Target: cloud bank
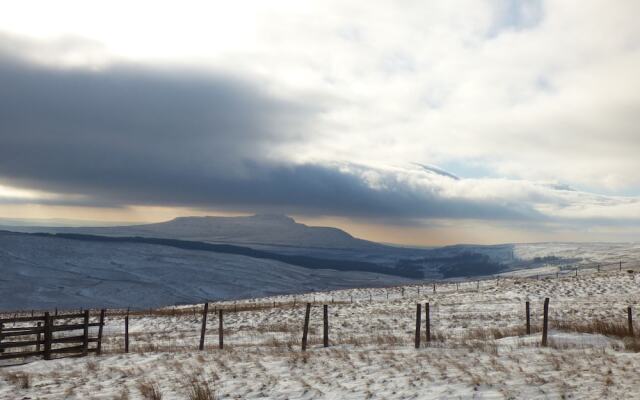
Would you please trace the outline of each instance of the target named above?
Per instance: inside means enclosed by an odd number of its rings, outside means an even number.
[[[411,2],[400,8],[388,3],[354,3],[334,2],[232,6],[214,13],[206,2],[194,2],[188,25],[174,18],[182,9],[158,5],[144,32],[139,32],[139,20],[154,3],[127,5],[131,20],[124,20],[116,33],[109,22],[124,5],[114,2],[98,19],[86,8],[74,5],[79,16],[60,15],[33,26],[28,5],[16,5],[0,15],[0,25],[13,33],[0,35],[0,184],[13,189],[0,193],[0,202],[81,205],[107,207],[135,205],[195,207],[247,212],[264,211],[407,222],[442,219],[495,221],[532,228],[618,226],[637,231],[640,226],[640,188],[637,128],[640,114],[639,79],[640,53],[637,3],[584,2],[505,1],[485,2]],[[38,191],[39,196],[20,194],[15,188]],[[175,20],[176,29],[166,29],[166,20]],[[72,32],[75,36],[59,37],[59,32]]]

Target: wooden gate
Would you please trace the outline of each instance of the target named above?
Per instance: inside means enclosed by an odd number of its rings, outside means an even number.
[[[33,316],[6,318],[0,319],[0,360],[36,357],[41,357],[47,361],[58,355],[69,356],[85,356],[89,353],[95,353],[99,355],[101,351],[102,334],[104,323],[105,310],[101,310],[98,322],[91,322],[89,310],[80,313],[51,316],[48,312],[41,316]],[[91,337],[89,333],[89,327],[99,327],[96,337]],[[94,347],[89,345],[95,343]]]

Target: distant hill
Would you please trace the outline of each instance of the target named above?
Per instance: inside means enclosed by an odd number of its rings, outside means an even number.
[[[264,214],[259,214],[251,216],[231,217],[179,217],[166,222],[140,225],[108,227],[52,227],[20,226],[6,227],[7,230],[20,232],[73,233],[114,236],[135,236],[192,240],[220,243],[250,244],[288,246],[334,249],[368,249],[383,248],[387,246],[353,237],[341,229],[330,227],[313,227],[298,223],[292,218],[284,215]]]

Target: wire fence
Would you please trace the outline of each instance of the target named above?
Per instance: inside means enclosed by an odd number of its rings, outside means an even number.
[[[308,342],[309,349],[323,346],[323,305],[328,305],[329,339],[330,347],[341,348],[348,346],[386,348],[408,347],[414,344],[416,310],[415,303],[429,303],[430,346],[460,346],[475,341],[493,341],[509,337],[519,337],[525,334],[525,302],[530,302],[530,331],[536,333],[542,329],[543,299],[551,296],[549,314],[550,328],[587,330],[586,321],[595,321],[613,326],[626,325],[628,307],[636,308],[640,302],[636,274],[629,274],[630,280],[616,280],[626,287],[617,293],[611,288],[593,288],[580,292],[572,279],[594,273],[605,277],[624,270],[636,271],[640,265],[629,261],[579,267],[552,274],[511,277],[498,276],[462,281],[426,281],[407,286],[349,289],[228,301],[208,302],[203,350],[219,349],[218,337],[222,331],[225,349],[250,348],[277,351],[299,351],[305,308],[310,303]],[[103,353],[178,351],[195,351],[202,339],[203,319],[203,304],[165,307],[157,309],[107,309],[103,335]],[[30,310],[1,314],[0,318],[39,315],[40,311]],[[220,311],[223,317],[223,327],[220,331]],[[624,331],[632,331],[633,322]],[[52,310],[51,315],[57,315],[60,310]]]

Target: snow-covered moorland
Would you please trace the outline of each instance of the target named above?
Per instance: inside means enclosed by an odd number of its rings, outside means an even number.
[[[0,397],[40,399],[145,399],[154,387],[166,399],[187,399],[194,386],[209,387],[217,399],[370,398],[640,398],[640,358],[638,338],[624,337],[627,306],[638,307],[639,273],[622,270],[542,280],[511,278],[481,282],[479,289],[474,282],[437,287],[434,294],[432,286],[410,286],[391,289],[356,289],[296,296],[284,296],[210,305],[206,351],[198,351],[202,307],[173,307],[130,315],[131,353],[123,354],[123,314],[113,311],[106,318],[104,355],[35,362],[0,368]],[[433,341],[419,349],[414,349],[415,303],[430,303]],[[551,298],[549,348],[539,347],[543,298]],[[304,354],[300,349],[305,300],[319,303],[311,308],[310,348]],[[329,303],[330,348],[322,348],[322,303]],[[214,309],[225,308],[225,348],[217,349],[217,319]],[[531,302],[533,333],[526,336],[524,310],[526,300]],[[250,309],[233,312],[234,307]]]

